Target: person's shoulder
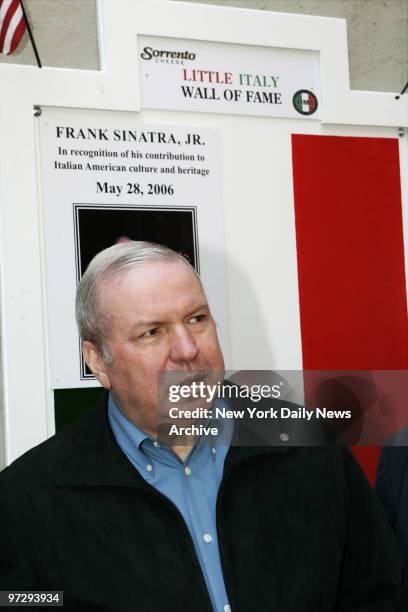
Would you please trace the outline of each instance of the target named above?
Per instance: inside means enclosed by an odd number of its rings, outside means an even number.
[[[381,452],[380,463],[380,468],[386,470],[392,476],[394,480],[406,473],[406,468],[408,464],[408,427],[405,427],[386,440]]]
[[[93,408],[80,419],[31,449],[27,451],[0,472],[0,485],[3,492],[11,488],[24,490],[25,487],[31,488],[42,483],[43,485],[52,480],[56,472],[57,466],[68,464],[73,457],[85,450],[87,445],[94,435],[97,426],[99,412],[104,408],[100,405]]]

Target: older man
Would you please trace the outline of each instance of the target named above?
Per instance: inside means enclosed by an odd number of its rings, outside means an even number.
[[[101,252],[91,263],[78,287],[77,316],[86,362],[107,392],[98,408],[72,426],[24,455],[1,474],[0,559],[0,589],[63,589],[65,607],[95,610],[175,610],[340,612],[396,610],[401,568],[394,540],[383,513],[351,455],[345,449],[251,444],[240,447],[240,427],[226,424],[219,435],[190,445],[167,446],[158,435],[160,394],[157,383],[158,373],[164,371],[189,382],[199,379],[213,384],[222,379],[224,366],[215,324],[199,278],[184,258],[163,247],[146,243],[123,243]],[[250,320],[243,322],[243,333],[250,333]],[[279,405],[279,400],[269,400],[266,405]]]

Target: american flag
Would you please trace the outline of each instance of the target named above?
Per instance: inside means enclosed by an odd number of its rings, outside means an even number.
[[[26,29],[26,25],[21,5],[19,0],[0,0],[0,53],[7,55],[9,55],[15,51]]]

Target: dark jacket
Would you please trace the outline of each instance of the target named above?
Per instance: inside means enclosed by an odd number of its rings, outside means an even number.
[[[193,611],[211,609],[210,599],[187,527],[175,506],[141,477],[117,445],[108,424],[106,396],[101,406],[67,429],[28,452],[0,475],[0,589],[64,590],[65,607],[94,610],[154,610]],[[217,524],[221,559],[228,596],[233,611],[340,612],[385,612],[391,609],[401,572],[396,543],[380,506],[351,454],[345,448],[293,447],[280,445],[269,447],[231,447],[227,456],[217,504]]]
[[[405,582],[408,584],[408,428],[405,428],[388,441],[382,450],[377,471],[376,490],[378,495],[385,507],[392,525],[397,535],[397,538],[402,550],[405,564],[404,573]]]

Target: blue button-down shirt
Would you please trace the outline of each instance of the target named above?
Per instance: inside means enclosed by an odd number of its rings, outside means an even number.
[[[216,524],[216,503],[219,486],[222,478],[225,458],[232,438],[233,424],[229,419],[217,424],[222,430],[219,435],[211,439],[207,437],[199,440],[190,452],[184,462],[181,462],[174,452],[167,446],[144,433],[126,417],[117,405],[110,392],[108,408],[109,420],[116,439],[121,449],[146,481],[173,502],[180,512],[190,532],[214,609],[218,612],[228,612],[229,606],[220,560]]]

